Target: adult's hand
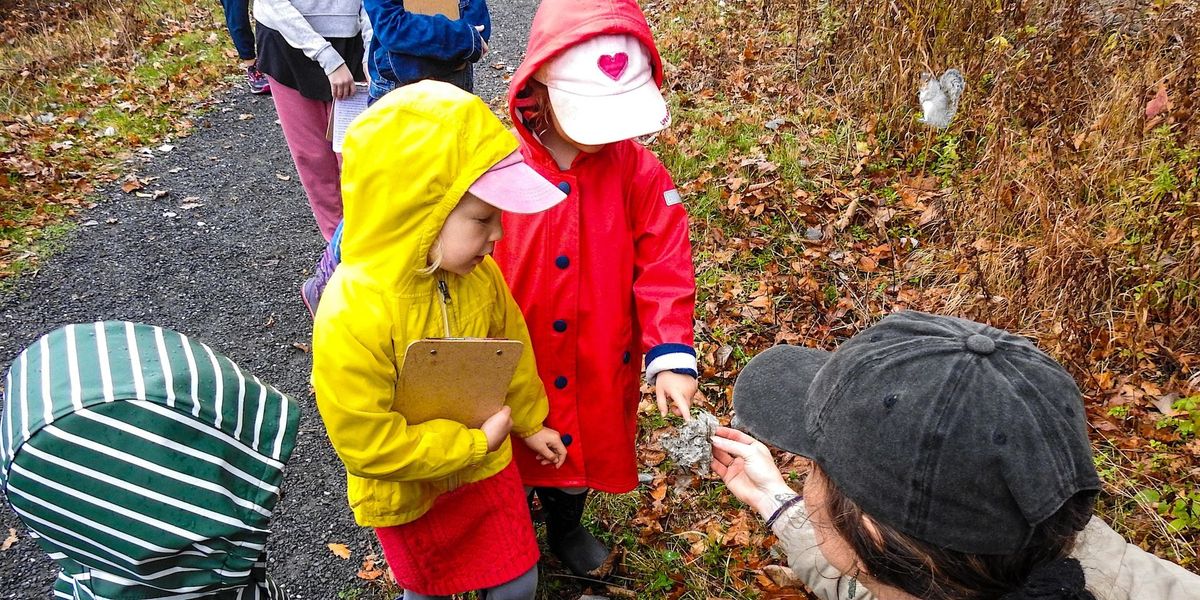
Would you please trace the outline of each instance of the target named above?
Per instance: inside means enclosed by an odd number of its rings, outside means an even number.
[[[725,427],[719,427],[714,431],[712,468],[723,480],[730,491],[736,497],[756,510],[765,520],[785,501],[796,494],[786,483],[774,462],[767,447],[752,437],[740,431]]]
[[[344,99],[353,96],[355,92],[355,85],[353,76],[346,65],[342,64],[333,72],[328,75],[332,96],[336,99]]]

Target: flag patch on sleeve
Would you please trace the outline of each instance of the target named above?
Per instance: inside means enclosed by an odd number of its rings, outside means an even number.
[[[682,198],[677,189],[670,189],[672,190],[665,191],[663,195],[665,202],[667,206],[671,206],[682,203]]]

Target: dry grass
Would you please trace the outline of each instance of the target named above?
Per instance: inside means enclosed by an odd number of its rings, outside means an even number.
[[[44,2],[32,0],[17,3],[2,14],[3,22],[2,32],[7,48],[0,56],[0,113],[18,113],[29,109],[36,103],[40,88],[63,72],[64,66],[89,64],[99,60],[111,60],[125,57],[148,45],[148,40],[141,38],[147,30],[147,21],[153,18],[164,19],[183,17],[190,2],[151,4],[143,2],[118,2],[114,0],[80,0],[73,2]]]
[[[1065,355],[1078,354],[1094,329],[1125,323],[1136,340],[1152,339],[1176,352],[1200,345],[1200,272],[1200,213],[1197,209],[1196,90],[1200,85],[1200,9],[1195,2],[1137,2],[1058,0],[1019,3],[994,1],[799,2],[800,36],[795,45],[798,83],[908,154],[925,151],[931,172],[946,165],[945,180],[955,186],[944,202],[946,217],[937,233],[966,242],[983,240],[982,249],[958,242],[941,260],[933,284],[951,288],[946,305],[1038,336],[1059,329]],[[939,140],[915,121],[914,88],[921,72],[940,72],[957,66],[970,82],[958,120]],[[1160,85],[1168,90],[1174,106],[1151,121],[1144,109]],[[963,166],[939,164],[936,152],[951,140]],[[1158,340],[1157,324],[1171,324],[1171,338]],[[973,263],[966,278],[952,268],[964,260]]]

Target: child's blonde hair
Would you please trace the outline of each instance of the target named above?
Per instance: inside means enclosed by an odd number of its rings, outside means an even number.
[[[547,85],[532,78],[527,81],[525,87],[518,93],[514,103],[521,119],[527,128],[539,136],[543,135],[551,126],[550,117],[550,104]]]
[[[439,235],[431,247],[427,257],[428,264],[425,268],[418,269],[418,272],[425,275],[433,275],[437,270],[441,268],[441,263],[443,259],[442,240],[440,231]]]

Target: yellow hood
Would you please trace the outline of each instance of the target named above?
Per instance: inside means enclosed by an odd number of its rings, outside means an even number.
[[[418,284],[418,276],[432,286],[432,279],[417,272],[427,265],[427,255],[447,217],[474,181],[500,160],[517,149],[518,142],[480,98],[447,83],[423,81],[396,89],[371,106],[349,127],[343,150],[342,190],[344,218],[341,267],[368,274],[380,285],[400,292]]]

